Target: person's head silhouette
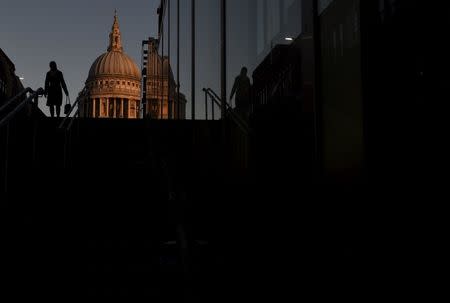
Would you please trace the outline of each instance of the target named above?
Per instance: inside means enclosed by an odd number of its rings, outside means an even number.
[[[241,70],[241,76],[247,76],[248,69],[245,67],[244,66]]]
[[[57,69],[57,65],[55,61],[51,61],[49,65],[51,70],[54,71],[58,70]]]

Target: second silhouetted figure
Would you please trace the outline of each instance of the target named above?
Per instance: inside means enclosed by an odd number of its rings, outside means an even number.
[[[236,104],[236,110],[243,118],[247,119],[250,111],[251,89],[251,83],[249,78],[247,75],[248,71],[246,67],[243,67],[239,76],[236,77],[231,93],[230,99],[231,101],[236,93],[235,106]]]
[[[57,117],[60,117],[60,114],[63,96],[62,93],[62,88],[67,96],[69,95],[68,90],[66,84],[64,80],[63,73],[57,69],[57,64],[53,60],[50,64],[50,70],[51,71],[47,72],[45,83],[45,95],[47,98],[47,105],[50,109],[51,117],[54,117],[55,111],[56,106],[56,113]]]

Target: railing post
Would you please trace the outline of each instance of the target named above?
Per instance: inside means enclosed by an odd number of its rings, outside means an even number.
[[[161,27],[161,35],[160,39],[161,43],[161,89],[161,104],[160,115],[161,115],[160,119],[163,120],[164,118],[164,111],[163,113],[164,105],[164,79],[165,81],[164,72],[164,21],[162,18]],[[161,13],[163,18],[164,16],[164,4],[163,4]]]
[[[205,109],[206,121],[208,121],[208,97],[207,92],[208,91],[204,90],[205,94]]]
[[[177,93],[177,119],[180,120],[180,112],[181,108],[180,103],[180,0],[177,0],[177,81],[176,85]]]
[[[34,105],[32,110],[33,130],[33,136],[32,141],[33,139],[32,152],[32,163],[33,167],[35,167],[37,158],[37,137],[38,121],[37,114],[36,114],[38,107],[39,97],[37,92],[34,98]]]
[[[168,66],[171,66],[171,9],[170,0],[167,1],[168,9]],[[171,90],[171,82],[170,71],[169,73],[170,68],[168,68],[168,74],[167,78],[168,84],[167,90],[168,92],[168,120],[172,120],[172,111]]]
[[[214,101],[213,97],[210,96],[211,101],[212,115],[212,120],[215,120],[215,114]]]
[[[191,26],[192,34],[191,32],[192,37],[191,48],[192,46],[191,54],[192,56],[191,61],[192,59],[191,74],[191,86],[192,84],[191,92],[192,114],[191,112],[192,117],[192,121],[196,119],[196,114],[195,93],[196,83],[195,79],[196,75],[196,60],[195,62],[196,56],[196,13],[195,9],[196,7],[195,0],[191,0],[192,7],[191,8],[191,16],[192,22]]]
[[[227,15],[227,9],[226,0],[221,0],[221,11],[220,9],[221,15],[221,100],[221,115],[222,119],[225,119],[226,110],[227,94],[227,19],[226,21]]]

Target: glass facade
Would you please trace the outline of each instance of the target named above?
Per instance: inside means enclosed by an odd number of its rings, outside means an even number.
[[[180,84],[180,92],[186,95],[187,102],[186,109],[186,117],[191,119],[193,107],[197,119],[204,119],[206,115],[203,88],[210,88],[219,95],[221,90],[221,0],[196,0],[194,12],[191,1],[179,1],[179,9],[177,0],[161,1],[160,13],[163,17],[160,29],[159,46],[158,51],[160,55],[168,57],[173,71],[175,82]],[[288,45],[302,33],[302,0],[228,0],[226,12],[226,61],[227,99],[230,96],[235,77],[241,72],[242,67],[248,67],[248,75],[253,82],[252,75],[254,71],[277,45]],[[216,105],[216,117],[220,117],[219,109]],[[192,39],[195,34],[195,43],[193,48]],[[195,107],[191,105],[195,98]]]
[[[318,0],[318,6],[319,14],[322,14],[327,7],[333,2],[336,0]]]
[[[321,43],[320,58],[321,107],[324,167],[327,177],[334,178],[345,176],[350,179],[361,175],[364,168],[365,155],[364,144],[364,136],[363,103],[361,53],[360,6],[360,0],[346,0],[327,7],[320,15],[320,39]]]

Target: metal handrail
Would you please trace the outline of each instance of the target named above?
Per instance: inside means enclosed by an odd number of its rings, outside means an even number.
[[[241,130],[248,134],[251,133],[251,129],[246,121],[242,119],[239,115],[234,112],[232,106],[226,102],[225,103],[225,104],[227,111],[234,122],[238,125]],[[222,105],[222,101],[220,97],[210,88],[204,88],[203,90],[220,109]]]
[[[68,120],[71,119],[71,122],[68,125],[66,130],[70,130],[70,129],[73,124],[74,120],[73,118],[79,117],[80,115],[80,107],[77,105],[80,103],[81,97],[82,96],[84,97],[87,90],[85,87],[79,96],[78,96],[76,100],[71,107],[70,111],[69,112],[63,120],[59,126],[59,129],[63,129],[65,127],[64,126]],[[73,116],[72,118],[72,120],[70,116],[74,110],[75,108],[76,106],[77,108],[77,110]]]
[[[28,93],[33,93],[34,91],[30,88],[29,87],[23,90],[18,94],[8,101],[7,103],[0,107],[0,112],[1,112],[8,108],[11,104],[24,95]]]
[[[9,112],[6,116],[0,119],[0,128],[6,125],[6,133],[5,140],[6,138],[4,158],[3,177],[4,175],[3,186],[4,192],[7,193],[9,185],[9,155],[10,125],[10,121],[27,105],[31,103],[35,99],[35,105],[38,106],[38,100],[39,96],[44,94],[44,90],[40,88],[35,91],[34,92],[31,88],[27,88],[7,102],[5,105],[0,108],[0,112],[5,110],[7,108],[14,102],[29,92],[30,94],[26,99],[19,101],[16,107]],[[36,156],[36,123],[33,131],[33,135],[32,160],[35,164]]]
[[[70,115],[71,115],[75,107],[80,103],[80,99],[78,97],[77,99],[72,106],[69,112],[63,120],[59,126],[59,129],[63,129],[64,127],[64,126],[69,119],[71,119]],[[78,117],[80,109],[78,107],[77,110],[72,118]],[[67,129],[70,129],[70,127],[73,123],[73,118],[69,124]]]
[[[27,88],[18,95],[13,98],[4,105],[0,110],[1,111],[2,111],[13,102],[19,98],[24,94],[27,93],[31,93],[31,95],[17,105],[17,107],[8,114],[1,120],[0,121],[0,127],[2,127],[14,118],[16,114],[17,114],[30,102],[35,99],[44,94],[44,92],[43,88],[40,88],[35,91],[34,92],[31,88]]]
[[[75,119],[76,118],[80,117],[80,107],[78,106],[81,102],[82,98],[86,97],[87,88],[86,90],[86,86],[79,95],[76,100],[71,107],[65,118],[63,120],[59,126],[60,130],[64,131],[64,168],[67,168],[68,164],[69,152],[71,144],[71,130],[74,123]],[[75,106],[77,109],[73,117],[70,117],[74,110],[75,110]],[[68,123],[67,125],[67,121],[69,121]]]

